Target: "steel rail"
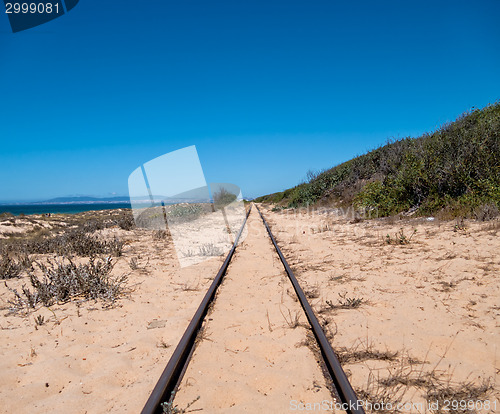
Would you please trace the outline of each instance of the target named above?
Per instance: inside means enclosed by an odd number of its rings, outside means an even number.
[[[350,414],[366,414],[351,385],[321,326],[300,285],[277,243],[260,209],[256,207],[271,239],[298,297],[303,309],[310,324],[321,351],[325,363],[346,412]]]
[[[209,307],[213,300],[218,287],[222,281],[235,250],[246,223],[251,210],[251,205],[240,230],[230,251],[198,308],[165,368],[144,407],[141,414],[159,414],[163,413],[162,402],[169,402],[182,378],[194,348],[195,341]]]

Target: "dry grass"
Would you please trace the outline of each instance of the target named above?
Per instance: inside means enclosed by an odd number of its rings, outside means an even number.
[[[296,311],[293,316],[292,313],[287,307],[288,315],[288,317],[281,309],[281,305],[280,308],[280,312],[285,320],[289,328],[294,329],[301,325],[300,319],[301,313],[300,311]]]
[[[327,300],[325,305],[319,310],[320,313],[324,313],[330,311],[334,311],[340,309],[354,309],[359,308],[361,305],[369,303],[363,298],[347,297],[347,293],[341,294],[339,292],[339,298],[337,303],[333,303],[333,301]]]
[[[427,387],[426,400],[430,403],[437,402],[438,409],[433,412],[439,413],[472,413],[480,411],[470,407],[468,402],[476,402],[481,401],[483,402],[491,396],[494,386],[488,378],[478,384],[471,381],[466,381],[459,383],[453,383],[448,380],[439,380],[432,382],[431,386]],[[446,404],[450,401],[451,405],[445,410]]]
[[[199,255],[202,256],[219,256],[223,254],[223,253],[222,249],[216,246],[212,243],[208,243],[199,247]]]
[[[390,234],[387,234],[385,238],[385,242],[386,244],[395,245],[405,245],[410,243],[413,237],[417,232],[417,229],[414,229],[412,233],[408,236],[404,233],[404,229],[402,227],[392,238]]]
[[[495,389],[494,385],[490,379],[484,379],[478,382],[469,381],[455,382],[451,380],[453,372],[450,366],[447,372],[440,371],[438,367],[444,358],[444,356],[430,369],[426,369],[428,362],[420,361],[410,357],[407,352],[376,351],[371,343],[360,341],[349,349],[339,348],[336,352],[342,364],[364,363],[369,370],[365,386],[356,388],[356,393],[359,399],[370,402],[370,406],[366,408],[366,413],[388,413],[399,412],[394,408],[398,404],[416,404],[407,398],[419,395],[422,399],[420,403],[426,408],[420,412],[445,413],[477,413],[475,407],[467,406],[467,402],[471,401],[475,403],[489,401]],[[375,369],[370,367],[366,362],[372,360],[389,362],[385,375],[380,368]],[[422,408],[415,405],[413,410],[418,413]]]
[[[22,265],[18,262],[15,261],[7,251],[0,252],[0,279],[9,279],[19,277],[21,273],[22,269]]]
[[[329,282],[345,283],[356,281],[357,282],[362,282],[366,280],[366,278],[362,276],[354,277],[356,276],[350,276],[347,274],[341,274],[343,275],[334,276],[336,275],[332,275],[328,278]]]
[[[129,266],[131,270],[136,271],[143,271],[141,272],[147,273],[147,271],[146,269],[149,264],[149,257],[147,260],[145,264],[140,264],[139,259],[140,261],[140,256],[136,257],[132,257],[129,262]]]
[[[373,343],[366,341],[359,341],[349,348],[344,347],[336,348],[335,351],[339,360],[342,364],[347,363],[360,362],[368,360],[393,361],[397,358],[399,352],[383,351],[375,350]]]
[[[116,238],[108,240],[97,237],[94,233],[100,230],[116,227],[126,230],[130,230],[134,227],[132,213],[128,210],[111,210],[96,212],[88,212],[76,214],[56,215],[50,217],[38,216],[14,217],[7,220],[13,226],[22,225],[25,231],[13,234],[9,238],[0,239],[0,249],[16,256],[35,254],[42,254],[75,255],[86,257],[100,254],[118,256],[122,254],[124,243]],[[6,225],[4,220],[1,225]]]
[[[307,287],[304,289],[304,293],[308,299],[315,299],[320,297],[320,289],[318,285],[316,285],[314,286]]]
[[[6,287],[14,294],[14,298],[9,302],[12,306],[10,311],[17,312],[28,312],[38,307],[38,305],[49,306],[55,303],[63,303],[68,302],[78,297],[86,299],[100,299],[106,302],[110,306],[126,293],[127,275],[112,277],[110,274],[114,266],[111,258],[99,259],[91,257],[87,263],[77,265],[70,258],[63,258],[56,262],[48,260],[47,264],[36,263],[42,275],[40,279],[33,271],[29,273],[32,290],[23,285],[21,294],[16,289],[12,289],[5,283]]]
[[[159,229],[159,230],[154,231],[152,235],[153,240],[159,241],[167,239],[167,235],[168,235],[166,230]]]

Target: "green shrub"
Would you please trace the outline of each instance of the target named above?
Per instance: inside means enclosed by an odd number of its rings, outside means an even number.
[[[407,138],[391,141],[381,147],[318,174],[311,174],[311,180],[283,192],[280,202],[287,202],[289,207],[308,206],[324,199],[371,208],[377,208],[381,215],[394,214],[417,206],[420,214],[431,214],[444,209],[451,214],[472,216],[479,205],[490,204],[500,208],[500,102],[479,110],[465,113],[454,122],[443,126],[433,133],[425,134],[418,138]],[[272,200],[276,194],[259,198],[265,200]]]

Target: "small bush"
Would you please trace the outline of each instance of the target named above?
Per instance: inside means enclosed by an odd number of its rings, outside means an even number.
[[[117,257],[121,256],[124,243],[117,238],[110,240],[100,240],[97,236],[91,235],[82,228],[78,228],[54,237],[39,237],[28,240],[17,246],[18,250],[22,251],[27,254],[42,254],[55,253],[61,255],[67,255],[74,254],[84,257],[88,257],[98,255],[112,255]]]
[[[500,213],[499,209],[496,205],[491,203],[481,205],[474,210],[474,215],[477,221],[486,221],[491,220],[497,217]]]
[[[110,254],[115,257],[120,257],[122,254],[123,248],[125,244],[126,243],[122,241],[116,237],[111,240],[103,242],[103,249],[105,254]]]
[[[0,279],[9,279],[19,277],[22,269],[22,265],[20,263],[16,263],[12,258],[7,251],[2,251],[0,255]]]
[[[131,270],[138,270],[139,268],[138,262],[136,258],[134,257],[132,257],[129,263]]]
[[[23,286],[22,293],[18,293],[15,289],[11,289],[15,296],[15,300],[10,302],[16,310],[35,308],[39,304],[49,306],[55,303],[64,303],[70,301],[75,297],[82,296],[86,299],[100,299],[114,303],[125,291],[127,276],[111,277],[110,274],[114,266],[111,258],[99,259],[91,257],[88,263],[76,265],[70,258],[57,263],[50,261],[46,264],[36,263],[42,273],[42,278],[37,277],[32,271],[29,275],[33,291]]]
[[[216,246],[212,243],[208,243],[203,245],[199,248],[199,255],[202,256],[219,256],[224,252],[220,248]]]
[[[124,230],[128,231],[132,230],[135,226],[134,220],[132,214],[128,214],[116,220],[116,225],[117,223],[118,227]]]
[[[386,236],[386,240],[385,240],[387,244],[395,244],[402,245],[409,244],[414,235],[417,233],[417,229],[414,229],[412,233],[408,238],[408,236],[404,234],[404,231],[402,227],[399,232],[395,233],[395,237],[393,239],[388,233]]]
[[[353,309],[358,308],[367,302],[362,298],[347,297],[346,293],[342,294],[338,293],[340,298],[336,304],[331,301],[327,300],[326,301],[327,308],[323,309],[323,311],[327,310],[348,309]]]
[[[224,188],[223,187],[218,191],[216,191],[213,195],[214,206],[216,210],[217,210],[221,209],[235,201],[237,199],[237,195],[230,192]]]
[[[92,233],[99,230],[106,228],[105,223],[101,220],[90,219],[81,226],[81,231],[84,233]]]
[[[153,240],[165,240],[167,237],[167,231],[162,229],[160,229],[153,232]]]

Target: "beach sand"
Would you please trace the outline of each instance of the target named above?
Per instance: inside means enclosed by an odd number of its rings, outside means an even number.
[[[427,394],[445,387],[457,391],[461,385],[470,382],[469,389],[482,384],[495,385],[477,398],[493,401],[499,397],[496,381],[499,372],[500,306],[498,221],[457,223],[411,219],[353,221],[348,217],[338,216],[336,209],[313,213],[272,212],[264,206],[263,211],[318,316],[323,323],[350,379],[363,399],[425,403]],[[127,241],[122,257],[115,258],[114,275],[128,274],[131,292],[108,309],[102,301],[73,302],[39,309],[25,317],[9,311],[12,292],[0,284],[0,325],[1,343],[0,412],[139,413],[223,260],[217,256],[191,267],[180,268],[173,246],[166,240],[154,240],[150,231],[136,229],[128,231],[115,227],[99,231],[102,237],[118,237]],[[312,351],[306,346],[307,330],[300,326],[293,329],[286,322],[289,315],[298,315],[305,322],[279,261],[254,210],[250,220],[248,238],[240,245],[219,293],[205,331],[176,400],[181,408],[200,395],[193,408],[205,408],[203,412],[239,412],[237,407],[249,407],[254,397],[260,412],[290,412],[289,399],[311,403],[332,398]],[[9,287],[19,289],[30,281],[26,278],[6,280]],[[397,244],[401,227],[406,238],[414,234],[408,244]],[[232,380],[230,391],[213,393],[213,389],[222,389]],[[218,369],[218,362],[234,366],[226,371]],[[132,271],[129,262],[135,257],[139,268]],[[35,319],[39,315],[44,317],[43,325],[37,326]],[[477,412],[496,412],[484,409]]]
[[[111,228],[100,231],[106,238],[116,236],[127,242],[122,257],[112,259],[116,262],[112,275],[128,274],[130,293],[108,309],[103,301],[80,301],[40,308],[26,317],[10,314],[8,301],[14,296],[2,283],[0,287],[0,306],[3,312],[0,321],[1,349],[0,372],[0,412],[9,413],[54,412],[89,413],[118,412],[123,413],[140,412],[190,320],[222,262],[222,257],[215,257],[190,267],[180,269],[174,249],[166,240],[153,240],[152,231],[140,230],[125,231],[118,228]],[[20,290],[22,285],[29,285],[29,279],[24,278],[6,280],[9,287]],[[44,324],[38,327],[34,320],[39,315],[44,317]],[[132,270],[129,264],[133,257],[140,268]]]
[[[496,403],[496,410],[483,408],[476,412],[500,412],[497,376],[500,372],[500,257],[499,220],[481,223],[473,221],[440,221],[433,218],[396,218],[358,221],[351,216],[339,215],[339,211],[334,209],[298,213],[291,210],[274,213],[266,208],[265,214],[280,245],[293,268],[315,311],[333,332],[332,343],[355,389],[360,390],[357,397],[376,401],[416,403],[411,412],[419,412],[419,403],[426,409],[428,401],[438,401],[444,409],[442,398],[453,401],[485,398]],[[480,394],[482,384],[484,389],[496,387]]]

